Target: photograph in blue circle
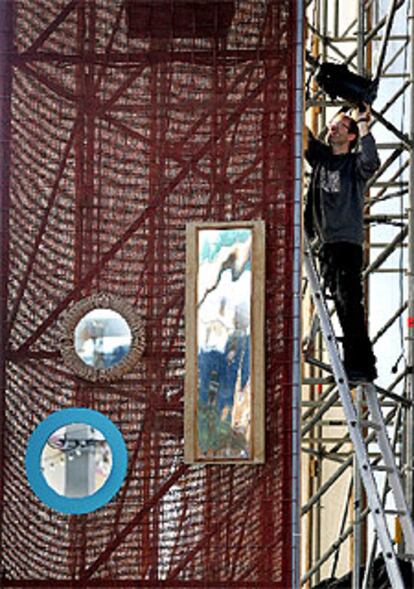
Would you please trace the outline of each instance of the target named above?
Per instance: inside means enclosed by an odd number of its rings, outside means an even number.
[[[42,421],[34,431],[29,440],[26,453],[26,471],[29,483],[33,491],[41,501],[58,512],[69,514],[83,514],[95,511],[110,501],[122,486],[127,470],[128,455],[124,440],[118,428],[102,413],[86,408],[69,408],[55,412]]]

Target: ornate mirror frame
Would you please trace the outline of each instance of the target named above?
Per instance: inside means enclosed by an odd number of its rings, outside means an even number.
[[[113,382],[132,370],[137,363],[142,357],[145,345],[145,333],[144,326],[134,307],[120,297],[101,292],[82,299],[74,303],[61,317],[61,322],[63,334],[61,339],[60,350],[64,362],[69,369],[82,378],[90,381]],[[115,365],[107,368],[95,368],[82,361],[75,349],[74,336],[76,328],[79,322],[86,314],[95,309],[109,309],[119,313],[127,322],[131,332],[131,348],[121,361]]]
[[[184,453],[185,463],[259,464],[265,461],[265,364],[264,359],[265,309],[265,225],[263,221],[198,223],[187,223],[186,300],[186,371],[185,376]],[[218,347],[222,357],[217,369],[211,366],[212,356],[207,357],[212,345],[211,334],[221,321],[225,327]],[[245,402],[248,395],[249,407],[243,430],[239,426],[238,407]],[[242,307],[238,308],[238,304],[249,305],[244,329],[239,319]],[[234,447],[239,443],[241,430],[245,438],[238,455]],[[211,237],[199,233],[213,229]],[[222,230],[229,230],[229,235],[219,235]],[[232,450],[225,449],[228,443],[234,445]],[[201,442],[210,449],[201,449]],[[232,236],[230,231],[242,230]],[[200,345],[202,337],[204,344],[203,350]],[[238,247],[237,253],[230,251]],[[231,442],[221,442],[224,438]],[[210,250],[210,238],[213,245]],[[219,309],[213,312],[212,307]],[[206,282],[203,275],[208,277]]]

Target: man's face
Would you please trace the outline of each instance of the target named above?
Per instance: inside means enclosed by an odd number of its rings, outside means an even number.
[[[349,118],[343,115],[338,115],[329,123],[328,128],[327,140],[330,145],[342,146],[343,145],[349,145],[355,137],[355,134],[349,132],[350,124]]]

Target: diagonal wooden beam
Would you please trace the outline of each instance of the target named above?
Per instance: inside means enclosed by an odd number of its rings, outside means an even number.
[[[110,98],[97,109],[96,114],[101,115],[105,113],[111,109],[111,108],[117,101],[131,86],[138,77],[143,73],[146,68],[148,64],[146,63],[136,69],[119,87]]]
[[[67,100],[72,103],[74,103],[79,99],[74,93],[67,89],[61,84],[55,80],[53,80],[46,75],[38,71],[32,67],[22,62],[18,64],[18,69],[22,71],[27,74],[27,75],[36,79],[43,85],[53,92],[58,96]]]
[[[207,534],[205,534],[176,566],[166,579],[169,580],[174,580],[193,559],[195,555],[199,552],[212,537],[220,531],[224,523],[227,522],[232,513],[227,510],[224,514],[212,527]],[[245,505],[247,499],[254,495],[260,488],[262,484],[266,479],[266,472],[264,469],[261,475],[253,478],[252,483],[240,496],[233,504],[233,509],[236,509],[241,506]]]
[[[151,399],[144,412],[143,420],[141,430],[138,438],[136,442],[133,455],[128,467],[128,473],[123,487],[120,494],[119,505],[117,509],[115,517],[114,530],[117,531],[124,502],[129,487],[131,474],[138,458],[139,449],[141,448],[142,437],[149,422],[149,414],[150,408],[152,408],[154,404],[154,399]],[[164,382],[166,373],[168,368],[171,357],[171,353],[175,340],[175,336],[177,335],[179,328],[179,324],[182,314],[180,311],[177,315],[175,330],[170,339],[170,345],[166,355],[166,357],[162,364],[162,373],[160,376],[160,382]],[[176,297],[173,297],[174,305],[176,304]],[[171,305],[167,305],[167,309],[171,307]],[[181,295],[180,298],[182,300]]]
[[[258,84],[249,94],[245,95],[238,107],[226,120],[215,137],[211,137],[193,156],[180,171],[166,186],[162,191],[149,202],[146,208],[130,225],[112,246],[103,254],[101,258],[79,281],[77,287],[70,291],[51,313],[47,319],[43,322],[21,346],[17,352],[21,353],[26,352],[30,347],[56,319],[81,290],[93,280],[106,265],[135,233],[144,222],[157,214],[158,208],[164,204],[168,197],[186,177],[195,164],[208,154],[215,142],[225,134],[229,128],[239,120],[249,105],[263,90],[276,74],[276,67],[269,77],[261,80]]]
[[[227,94],[233,93],[239,85],[246,79],[249,84],[254,68],[254,63],[249,63],[238,76],[234,79],[227,92],[218,100],[214,98],[206,101],[203,105],[203,113],[194,123],[189,130],[177,144],[166,143],[165,149],[170,158],[174,159],[179,165],[184,166],[185,164],[184,160],[178,156],[188,141],[207,120],[211,115],[214,108],[220,108],[224,107],[227,101]],[[130,127],[118,121],[109,115],[105,115],[105,110],[103,109],[96,113],[128,135],[147,144],[150,142],[149,139]],[[195,164],[191,170],[205,180],[205,176]]]
[[[79,580],[79,587],[86,586],[88,581],[99,568],[114,552],[132,531],[138,526],[142,519],[168,492],[180,479],[186,473],[189,468],[187,464],[182,464],[161,486],[157,492],[153,496],[137,513],[133,518],[114,539],[110,543],[100,555],[86,570],[83,575]]]
[[[171,551],[169,568],[166,576],[168,579],[171,571],[172,562],[174,562],[175,556],[180,544],[182,533],[185,529],[185,523],[188,513],[190,509],[189,499],[189,495],[187,493],[184,497],[180,516],[177,527],[178,532],[177,533],[174,540],[174,544]]]
[[[34,240],[33,247],[27,263],[26,269],[16,294],[14,300],[8,320],[7,333],[7,337],[9,337],[22,299],[24,295],[39,249],[51,212],[53,206],[55,202],[59,187],[74,140],[80,121],[79,117],[75,119],[74,124],[66,144],[51,190],[38,231]]]
[[[102,118],[107,121],[112,126],[118,129],[128,136],[147,145],[151,144],[150,139],[142,134],[121,122],[109,115],[106,115]],[[168,159],[173,160],[182,167],[186,164],[184,158],[179,155],[179,151],[176,147],[172,148],[167,144],[165,148],[167,152]],[[196,165],[192,170],[196,175],[207,182],[209,178],[208,175],[200,170]]]
[[[116,128],[121,131],[126,135],[131,137],[147,145],[150,145],[150,139],[141,133],[133,129],[124,123],[118,120],[110,115],[106,114],[101,118],[104,120],[110,125]]]
[[[22,54],[23,55],[36,52],[43,44],[47,39],[60,25],[68,16],[72,11],[78,4],[80,0],[73,0],[67,4],[59,14],[29,48],[25,50]]]
[[[61,84],[55,80],[53,80],[48,76],[23,62],[18,62],[18,69],[24,72],[31,77],[36,78],[39,82],[57,95],[71,102],[75,102],[80,98],[75,94],[67,89]],[[98,116],[103,115],[108,111],[142,73],[146,69],[146,64],[145,64],[127,78],[113,95],[106,103],[99,104],[96,100],[94,104],[94,114]]]
[[[249,77],[254,70],[255,62],[246,65],[244,69],[235,79],[224,95],[218,100],[214,97],[204,104],[204,112],[200,118],[196,121],[194,123],[178,144],[172,145],[167,144],[167,147],[171,147],[178,151],[182,149],[187,142],[206,121],[211,115],[214,108],[221,108],[227,103],[227,94],[230,94],[236,90],[237,86]]]
[[[263,162],[263,155],[259,153],[255,158],[253,162],[238,176],[239,177],[228,184],[230,189],[242,188],[243,181],[255,171],[259,165],[259,164]]]
[[[211,114],[214,107],[219,108],[224,107],[228,98],[224,94],[218,101],[214,98],[206,101],[203,105],[203,110],[202,114],[193,124],[184,136],[180,140],[178,143],[171,144],[171,143],[167,141],[165,149],[170,153],[179,153],[184,147],[189,139],[194,136],[198,129],[207,121]],[[236,89],[252,72],[254,68],[255,63],[249,63],[243,70],[234,80],[227,92],[227,94],[234,93]],[[99,111],[98,114],[108,121],[111,121],[126,133],[139,139],[142,137],[138,132],[112,118],[103,111]],[[144,141],[148,142],[147,137]]]

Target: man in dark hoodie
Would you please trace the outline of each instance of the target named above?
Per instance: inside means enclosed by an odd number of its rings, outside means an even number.
[[[327,144],[316,139],[310,131],[305,157],[312,167],[312,174],[305,211],[305,228],[309,238],[317,237],[320,247],[319,254],[322,276],[334,299],[339,320],[343,331],[344,365],[350,382],[371,382],[377,377],[376,362],[366,328],[364,310],[362,302],[363,294],[361,274],[363,259],[364,230],[363,225],[364,191],[365,184],[379,167],[380,163],[374,138],[369,131],[370,109],[367,105],[364,112],[357,111],[355,119],[343,113],[336,116],[328,126]],[[359,152],[352,151],[359,141],[360,145]]]

